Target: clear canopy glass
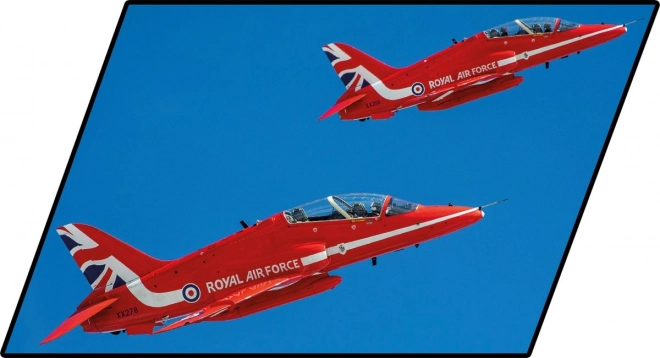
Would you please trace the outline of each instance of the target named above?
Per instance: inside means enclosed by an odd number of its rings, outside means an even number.
[[[568,30],[579,27],[580,25],[576,23],[562,19],[560,23],[557,31],[559,32]]]
[[[579,24],[564,20],[561,20],[555,17],[529,17],[531,18],[518,19],[489,29],[484,31],[484,34],[489,38],[505,37],[509,36],[530,35],[548,33],[552,33],[555,29],[558,19],[560,22],[557,31],[565,31],[579,26]]]
[[[354,193],[350,194],[333,195],[304,204],[284,211],[283,213],[289,223],[297,223],[318,221],[339,220],[380,216],[387,197],[387,195],[368,193]],[[390,216],[407,213],[417,209],[418,204],[399,199],[392,198],[389,203],[386,209],[386,215]]]
[[[392,198],[386,210],[386,216],[392,216],[406,213],[411,212],[417,209],[418,204],[403,200],[402,199]]]

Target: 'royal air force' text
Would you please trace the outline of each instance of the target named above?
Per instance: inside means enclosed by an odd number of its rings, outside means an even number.
[[[212,281],[206,282],[206,287],[209,293],[222,290],[230,287],[261,278],[264,278],[274,274],[279,274],[279,273],[297,269],[301,267],[298,259],[294,259],[276,264],[250,270],[243,276],[246,279],[242,280],[240,274],[235,274],[221,278]]]
[[[475,67],[470,70],[463,70],[458,72],[456,80],[460,80],[465,79],[474,75],[479,75],[484,73],[495,69],[498,67],[496,62],[492,62],[487,64]],[[451,83],[455,81],[451,74],[445,76],[428,81],[429,87],[431,89],[445,85]]]

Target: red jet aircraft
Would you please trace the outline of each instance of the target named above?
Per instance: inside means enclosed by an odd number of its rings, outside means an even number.
[[[331,43],[322,48],[347,90],[328,111],[318,119],[322,120],[338,112],[342,120],[388,119],[399,110],[414,106],[423,111],[434,111],[446,109],[490,95],[517,86],[524,79],[513,74],[543,63],[549,68],[549,61],[567,56],[614,39],[627,31],[626,25],[582,25],[558,18],[546,17],[536,17],[517,20],[486,30],[460,42],[454,41],[454,45],[405,68],[394,68],[383,63],[349,45],[338,43]]]
[[[86,224],[69,224],[56,229],[93,290],[78,306],[76,311],[40,343],[54,340],[79,325],[87,332],[118,334],[125,331],[128,335],[161,333],[190,324],[206,321],[221,321],[239,318],[332,289],[342,281],[341,277],[328,275],[330,271],[370,258],[375,266],[377,256],[441,236],[466,227],[480,220],[484,215],[482,208],[496,203],[476,207],[454,206],[426,206],[398,199],[388,195],[362,193],[330,196],[278,213],[251,226],[242,221],[242,230],[177,260],[165,261],[153,258],[100,230]],[[167,321],[179,318],[175,322],[165,325]]]

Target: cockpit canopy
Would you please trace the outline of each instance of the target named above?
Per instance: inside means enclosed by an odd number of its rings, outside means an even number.
[[[355,193],[351,194],[333,195],[304,204],[285,211],[283,213],[289,223],[296,223],[317,221],[340,220],[380,216],[388,195],[365,193]],[[401,199],[391,198],[385,211],[386,216],[391,216],[414,211],[419,205]]]
[[[483,32],[487,38],[492,38],[523,35],[529,35],[549,33],[566,31],[575,28],[579,27],[579,24],[554,17],[530,17],[532,18],[519,19],[491,28]]]

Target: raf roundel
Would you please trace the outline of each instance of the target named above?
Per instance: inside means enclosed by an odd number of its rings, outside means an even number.
[[[193,303],[199,300],[201,291],[200,290],[197,285],[193,284],[194,283],[189,283],[184,286],[182,290],[183,297],[187,302],[192,303]]]
[[[417,82],[413,84],[411,88],[412,88],[412,92],[415,96],[419,96],[423,94],[425,89],[423,84],[419,82]]]

